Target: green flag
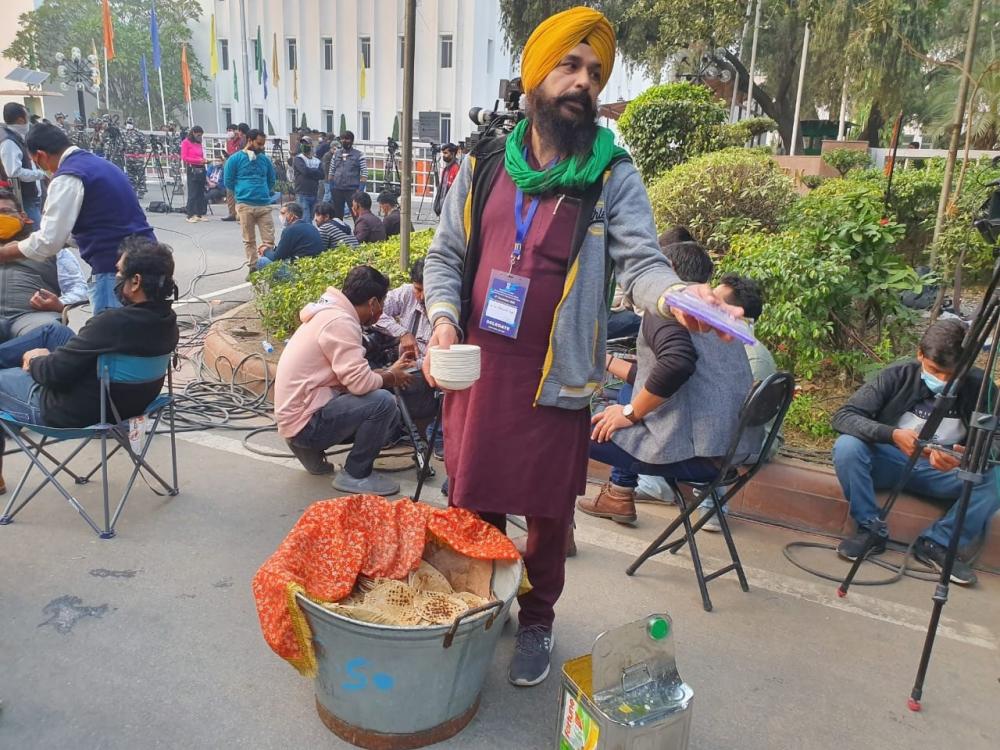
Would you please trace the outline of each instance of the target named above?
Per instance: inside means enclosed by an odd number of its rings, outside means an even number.
[[[347,131],[346,115],[342,114],[340,120],[340,133],[343,133]]]
[[[258,24],[257,30],[257,34],[255,48],[255,65],[257,73],[258,84],[262,84],[263,64],[263,57],[261,35],[261,30]]]
[[[239,98],[238,83],[237,74],[235,64],[233,67],[233,97],[234,101],[239,102]]]
[[[399,119],[398,114],[394,119],[392,134],[392,139],[398,141],[399,137]]]

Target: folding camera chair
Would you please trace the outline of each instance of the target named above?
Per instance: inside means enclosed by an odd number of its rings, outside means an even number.
[[[723,508],[753,477],[763,465],[778,434],[794,393],[794,378],[790,373],[780,372],[771,375],[751,389],[741,409],[737,429],[715,479],[707,483],[700,483],[676,480],[669,482],[681,512],[670,524],[629,567],[626,572],[631,577],[648,558],[666,551],[674,554],[686,544],[690,545],[692,559],[705,611],[712,611],[712,605],[707,588],[708,582],[735,569],[742,591],[748,592],[749,588]],[[732,563],[706,575],[703,570],[695,539],[695,535],[712,516],[717,514]],[[755,463],[742,471],[736,455],[742,436],[747,429],[765,425],[774,420]],[[692,524],[691,517],[698,506],[697,502],[686,502],[679,488],[680,483],[698,490],[701,497],[715,498],[714,507]],[[684,528],[683,536],[671,542],[666,541],[681,524]],[[719,497],[718,489],[725,489],[725,494]]]
[[[85,428],[57,428],[20,422],[8,413],[0,412],[0,424],[7,436],[23,451],[30,461],[0,516],[0,525],[11,524],[19,511],[50,482],[76,510],[101,539],[115,537],[115,527],[139,472],[144,469],[157,481],[169,496],[178,495],[178,487],[171,363],[172,355],[145,357],[116,354],[105,354],[98,357],[98,375],[100,379],[100,423]],[[111,383],[141,384],[159,380],[165,373],[167,381],[167,393],[159,395],[147,406],[142,415],[153,420],[151,426],[141,438],[140,449],[136,452],[130,443],[128,421],[122,419],[111,397]],[[100,469],[103,488],[104,527],[99,527],[75,497],[56,478],[60,472],[67,474],[77,484],[87,484]],[[165,410],[168,417],[172,466],[172,485],[165,480],[146,462],[146,456]],[[110,508],[107,464],[109,459],[120,450],[124,450],[133,463],[133,469],[113,515]],[[78,475],[68,465],[94,439],[101,441],[101,461],[86,475]],[[68,440],[81,440],[66,459],[58,459],[49,452],[48,446]],[[18,502],[30,473],[36,466],[45,478],[26,498]],[[108,452],[109,437],[116,445]],[[40,441],[33,438],[27,431],[40,435]],[[51,471],[46,465],[43,458],[52,463]],[[109,407],[113,420],[109,422]]]

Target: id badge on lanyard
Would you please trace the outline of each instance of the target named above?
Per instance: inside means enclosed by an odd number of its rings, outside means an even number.
[[[531,279],[512,273],[520,260],[524,241],[538,208],[540,200],[538,196],[533,196],[530,200],[527,214],[522,217],[524,200],[524,193],[518,188],[515,197],[515,241],[511,254],[509,271],[505,273],[496,269],[491,272],[490,280],[482,315],[479,324],[481,329],[511,338],[516,340]]]

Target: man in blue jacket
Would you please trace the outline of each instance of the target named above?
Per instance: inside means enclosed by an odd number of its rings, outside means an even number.
[[[258,245],[255,230],[260,229],[261,244],[272,248],[275,243],[274,226],[271,208],[271,197],[276,179],[274,167],[270,159],[265,155],[266,137],[259,129],[249,130],[246,148],[229,156],[225,164],[223,178],[228,190],[234,193],[237,215],[241,225],[242,237],[248,270],[256,269],[258,257]]]
[[[30,129],[25,144],[34,162],[43,170],[54,175],[50,185],[39,231],[18,242],[12,242],[0,247],[0,264],[23,259],[41,261],[54,256],[63,248],[71,234],[79,247],[81,256],[93,269],[88,290],[94,313],[120,306],[114,291],[116,267],[120,246],[126,238],[137,236],[155,241],[154,233],[125,174],[111,162],[72,145],[65,133],[58,126],[42,123]]]
[[[276,261],[290,261],[300,257],[305,257],[320,254],[326,249],[326,245],[317,227],[310,221],[303,219],[304,208],[296,202],[285,203],[280,210],[280,218],[283,228],[278,244],[273,247],[262,245],[259,249],[259,256],[255,268],[259,270]]]

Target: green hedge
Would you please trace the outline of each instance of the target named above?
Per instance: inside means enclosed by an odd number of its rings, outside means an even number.
[[[751,230],[775,231],[789,208],[796,200],[793,184],[771,157],[757,150],[730,148],[694,158],[671,169],[654,182],[649,193],[656,223],[661,231],[672,226],[686,226],[700,243],[718,253],[725,253],[733,236]]]
[[[394,288],[409,281],[409,273],[400,267],[400,238],[396,236],[380,243],[363,244],[359,249],[343,245],[316,256],[300,259],[291,264],[292,276],[286,280],[279,278],[286,264],[274,263],[251,275],[255,293],[255,304],[261,316],[265,330],[274,341],[287,340],[299,325],[299,311],[308,303],[316,300],[329,286],[340,287],[350,269],[361,264],[371,265],[386,275]],[[411,234],[410,253],[411,263],[425,256],[434,234],[433,228]]]

